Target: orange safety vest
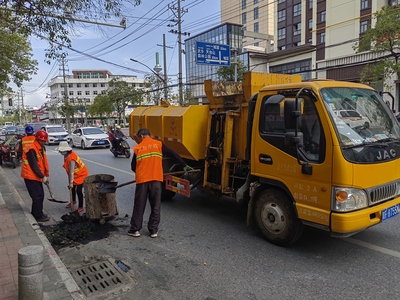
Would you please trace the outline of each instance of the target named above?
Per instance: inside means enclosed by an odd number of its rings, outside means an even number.
[[[85,164],[84,163],[77,154],[73,151],[71,151],[71,152],[65,160],[63,166],[66,170],[68,177],[70,173],[70,165],[71,161],[75,161],[75,167],[73,171],[74,175],[73,182],[74,185],[79,185],[83,184],[84,180],[88,175],[88,170]]]
[[[133,150],[136,156],[136,183],[138,184],[151,181],[159,181],[163,182],[162,154],[162,144],[161,142],[148,137],[143,139],[142,142],[134,147]]]
[[[22,151],[25,151],[26,148],[32,144],[35,140],[35,136],[31,135],[33,136],[26,136],[21,139],[22,143]]]
[[[32,149],[35,151],[38,165],[40,169],[44,176],[48,177],[49,175],[49,168],[45,148],[41,148],[43,147],[36,140],[28,146],[26,148],[22,153],[22,158],[21,177],[25,179],[40,181],[42,181],[42,178],[39,178],[32,170],[29,164],[27,157],[27,152]]]

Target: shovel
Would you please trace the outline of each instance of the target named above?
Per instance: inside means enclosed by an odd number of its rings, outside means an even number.
[[[51,198],[48,198],[49,201],[59,203],[68,203],[68,201],[64,201],[55,199],[55,198],[50,187],[49,183],[48,182],[44,184],[46,185],[49,192]]]
[[[100,188],[99,186],[98,192],[103,194],[106,193],[115,193],[117,188],[122,187],[127,185],[132,184],[136,182],[136,180],[131,181],[118,185],[118,182],[110,182],[99,180],[98,179],[97,183],[101,183]],[[185,172],[184,171],[180,171],[168,173],[165,173],[164,176],[169,175],[177,175],[187,173],[198,172],[201,170],[199,169],[195,170],[193,170]]]

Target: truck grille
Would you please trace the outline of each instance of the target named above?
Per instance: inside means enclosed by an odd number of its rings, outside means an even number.
[[[400,189],[400,180],[393,182],[387,184],[372,188],[368,189],[367,190],[369,197],[369,205],[374,205],[376,204],[395,197],[395,196],[399,195]]]

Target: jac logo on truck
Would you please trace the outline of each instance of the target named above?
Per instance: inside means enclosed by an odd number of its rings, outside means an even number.
[[[379,160],[384,160],[392,158],[395,158],[397,155],[395,150],[393,149],[388,150],[390,151],[385,150],[381,151],[378,151],[378,155],[375,157]]]

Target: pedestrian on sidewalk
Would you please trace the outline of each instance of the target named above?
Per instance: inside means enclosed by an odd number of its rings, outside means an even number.
[[[66,141],[63,141],[54,149],[64,156],[64,162],[63,166],[67,173],[68,179],[68,189],[72,190],[72,203],[67,204],[66,208],[70,208],[76,204],[76,195],[78,195],[78,214],[84,210],[83,205],[83,186],[84,180],[88,175],[88,168],[76,153],[71,148]]]
[[[143,217],[148,197],[151,208],[148,224],[148,229],[152,238],[158,237],[158,228],[160,221],[160,213],[162,189],[162,185],[164,178],[163,174],[162,159],[164,155],[169,157],[181,165],[185,172],[193,169],[185,163],[183,159],[174,151],[161,142],[150,137],[150,131],[145,128],[141,128],[137,134],[139,142],[133,149],[134,154],[131,163],[131,169],[136,175],[136,187],[133,212],[130,223],[130,229],[127,234],[134,237],[139,237],[143,221]]]
[[[22,158],[21,177],[23,178],[29,194],[32,199],[32,204],[31,213],[37,222],[45,222],[50,219],[47,215],[43,213],[43,208],[44,194],[43,183],[48,184],[49,168],[45,146],[44,146],[48,139],[48,133],[40,129],[35,135],[35,141],[26,147],[22,154]]]

